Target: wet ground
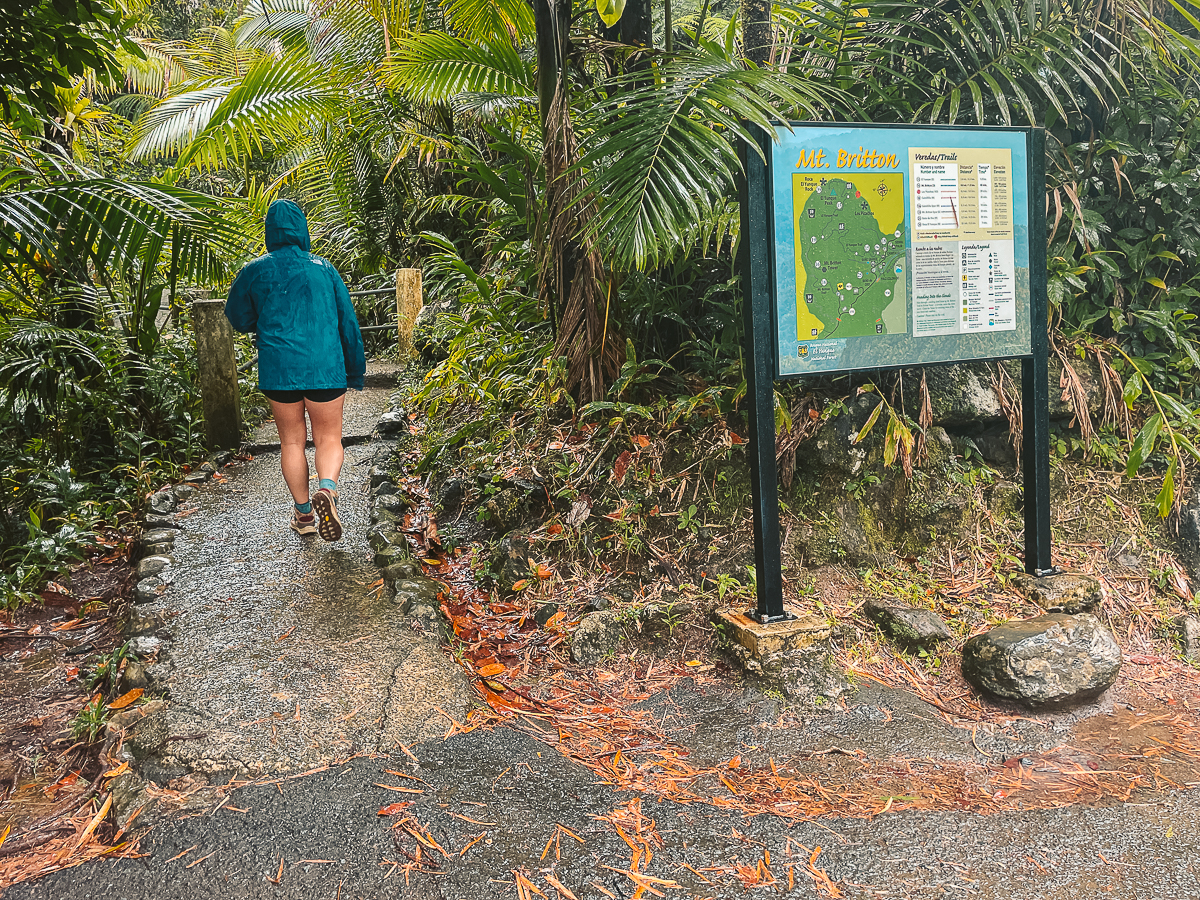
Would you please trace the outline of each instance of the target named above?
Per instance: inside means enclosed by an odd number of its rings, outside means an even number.
[[[286,531],[287,501],[275,453],[265,450],[226,483],[204,488],[176,546],[177,581],[151,608],[165,631],[152,672],[171,692],[156,751],[139,765],[163,800],[141,841],[142,858],[94,862],[8,889],[5,898],[304,898],[681,897],[741,898],[761,890],[790,897],[1191,900],[1200,896],[1200,748],[1194,740],[1196,696],[1134,706],[1110,699],[1075,714],[1021,718],[964,727],[910,693],[864,683],[844,705],[798,720],[767,695],[715,675],[660,680],[622,675],[637,696],[627,711],[662,736],[660,746],[584,764],[567,756],[561,721],[531,713],[492,728],[495,717],[468,719],[469,683],[450,655],[396,612],[379,588],[365,540],[367,473],[391,448],[366,437],[350,449],[341,485],[347,538],[333,546]],[[660,788],[671,764],[680,773],[670,792],[627,791],[626,769]],[[386,404],[386,387],[363,394],[358,419],[368,424]],[[796,799],[837,812],[806,818]],[[193,800],[174,813],[169,801],[191,793]]]

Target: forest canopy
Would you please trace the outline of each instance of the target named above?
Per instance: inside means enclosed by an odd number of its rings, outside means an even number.
[[[359,285],[382,286],[399,265],[424,268],[429,298],[447,309],[423,391],[427,403],[467,402],[500,419],[531,399],[569,394],[577,411],[628,415],[665,401],[685,415],[706,408],[737,416],[741,401],[738,146],[752,131],[796,119],[1044,126],[1048,135],[1049,284],[1055,352],[1067,367],[1086,360],[1120,389],[1099,423],[1086,416],[1057,439],[1059,450],[1164,473],[1163,514],[1175,507],[1195,450],[1199,225],[1195,204],[1200,21],[1190,3],[976,0],[769,3],[764,0],[249,0],[228,6],[207,0],[20,0],[0,10],[3,193],[0,197],[0,469],[0,540],[12,601],[73,552],[90,524],[135,506],[148,487],[174,476],[201,455],[186,298],[196,289],[222,291],[239,265],[262,250],[261,214],[277,196],[301,202],[313,227],[314,246]],[[780,394],[780,428],[791,428],[787,391]],[[388,310],[364,305],[363,320],[383,321]]]

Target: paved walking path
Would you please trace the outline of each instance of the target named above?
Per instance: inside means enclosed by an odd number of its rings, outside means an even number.
[[[356,900],[360,898],[512,898],[537,896],[516,883],[518,870],[547,897],[557,896],[556,881],[581,900],[634,897],[630,844],[603,815],[653,818],[646,886],[671,897],[743,898],[760,894],[748,882],[776,880],[763,896],[836,897],[814,873],[824,870],[848,899],[974,897],[992,900],[1088,900],[1094,898],[1193,900],[1200,895],[1200,805],[1195,791],[1165,791],[1125,805],[979,815],[966,812],[883,812],[870,819],[787,820],[768,815],[750,817],[715,805],[666,802],[615,788],[531,734],[499,727],[442,738],[450,717],[461,721],[472,694],[458,666],[432,639],[419,634],[379,589],[364,536],[369,469],[388,455],[391,445],[368,436],[391,391],[377,381],[355,403],[341,494],[347,537],[333,546],[287,530],[288,500],[274,451],[236,467],[227,482],[202,488],[181,521],[173,587],[141,611],[161,617],[163,638],[151,672],[170,695],[135,764],[153,784],[132,799],[160,798],[160,814],[141,842],[144,858],[96,862],[8,890],[5,900],[191,900],[195,898],[294,898],[298,900]],[[773,728],[780,709],[762,694],[684,679],[644,703],[672,740],[687,745],[691,764],[712,766],[733,758],[791,760],[818,774],[843,756],[803,756],[813,749],[861,750],[868,758],[943,761],[978,760],[978,735],[951,727],[912,695],[865,686],[843,711],[794,728]],[[1027,745],[1051,745],[1067,737],[1063,721],[1027,733]],[[230,777],[260,782],[217,794]],[[182,812],[161,813],[188,797]]]

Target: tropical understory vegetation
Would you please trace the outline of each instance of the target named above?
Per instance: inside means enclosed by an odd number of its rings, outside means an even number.
[[[30,0],[0,22],[36,47],[55,18],[80,23],[76,40],[9,68],[0,133],[0,555],[6,606],[31,597],[45,575],[66,566],[97,522],[110,522],[202,455],[187,300],[194,289],[223,290],[240,264],[262,251],[261,214],[277,196],[300,201],[312,224],[315,248],[356,284],[379,285],[399,265],[423,268],[428,301],[443,311],[427,340],[432,359],[419,399],[429,411],[459,413],[425,461],[491,452],[534,416],[573,419],[610,437],[658,425],[740,423],[743,406],[737,186],[739,141],[792,120],[1038,125],[1047,128],[1050,307],[1054,349],[1069,371],[1087,361],[1116,389],[1101,422],[1080,414],[1058,439],[1059,453],[1086,455],[1162,478],[1156,505],[1164,516],[1178,506],[1197,457],[1200,270],[1197,145],[1200,140],[1200,24],[1190,3],[981,0],[769,3],[764,0],[422,0],[251,0],[229,8],[204,0]],[[779,389],[777,411],[782,462],[839,406],[845,383],[816,380]],[[891,403],[893,454],[905,461],[923,422]]]

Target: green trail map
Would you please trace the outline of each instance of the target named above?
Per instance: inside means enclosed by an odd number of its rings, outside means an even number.
[[[896,173],[854,173],[842,178],[827,178],[818,173],[794,173],[793,188],[797,307],[797,337],[799,341],[904,333],[908,330],[906,293],[903,175]]]

